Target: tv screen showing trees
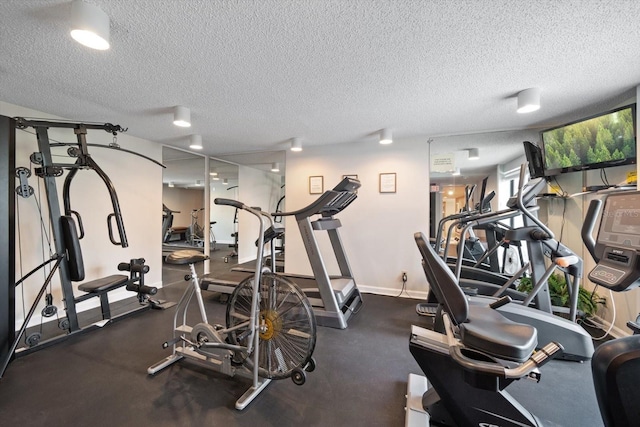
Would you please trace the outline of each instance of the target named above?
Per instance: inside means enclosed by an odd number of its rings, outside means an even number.
[[[550,176],[560,173],[636,163],[635,114],[635,104],[633,104],[589,118],[541,132],[541,136],[544,154],[544,163],[545,175]]]

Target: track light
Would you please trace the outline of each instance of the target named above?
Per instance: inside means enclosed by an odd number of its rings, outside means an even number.
[[[471,149],[467,149],[468,155],[468,160],[478,160],[479,158],[479,151],[477,148],[473,148]]]
[[[72,1],[71,8],[71,33],[72,38],[83,45],[96,50],[105,50],[109,49],[110,45],[109,41],[110,37],[110,20],[108,15],[97,6],[80,0]]]
[[[169,182],[168,185],[169,188],[174,188],[174,186],[175,186],[173,182]]]
[[[194,134],[190,136],[190,148],[193,149],[200,150],[203,148],[202,143],[202,139],[201,135]]]
[[[456,169],[452,172],[452,176],[459,176],[461,175],[461,171],[460,168],[454,168]]]
[[[210,173],[208,174],[213,177],[218,175],[218,171],[217,173],[216,169],[211,169]]]
[[[275,162],[273,164],[272,162],[271,171],[274,172],[280,172],[279,163]]]
[[[297,137],[295,137],[291,139],[291,151],[297,152],[302,151],[301,138]]]
[[[223,180],[223,185],[228,185],[228,180],[229,179],[225,178]]]
[[[387,128],[380,130],[380,138],[379,143],[385,145],[393,143],[391,130]]]
[[[529,88],[518,93],[517,100],[518,104],[517,113],[527,113],[531,112],[536,111],[540,108],[540,88]]]
[[[174,117],[173,124],[180,127],[190,127],[191,125],[190,115],[190,111],[187,107],[181,106],[176,106],[174,109]]]

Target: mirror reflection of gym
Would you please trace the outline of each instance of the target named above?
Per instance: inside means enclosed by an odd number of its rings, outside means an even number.
[[[238,166],[232,163],[204,157],[196,154],[164,146],[163,151],[163,160],[167,167],[163,173],[162,238],[164,256],[178,249],[196,249],[204,252],[208,248],[208,254],[212,260],[226,258],[233,261],[237,250],[237,238],[238,220],[232,211],[219,209],[213,203],[214,197],[222,197],[236,199],[238,192]],[[207,174],[209,179],[209,216],[207,219],[205,207],[207,203],[206,184]],[[209,164],[209,170],[205,170],[207,159]],[[204,269],[209,271],[209,262]]]

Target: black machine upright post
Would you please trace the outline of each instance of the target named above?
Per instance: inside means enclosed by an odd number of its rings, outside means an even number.
[[[59,221],[61,214],[56,182],[56,177],[53,172],[54,168],[49,140],[47,127],[37,125],[36,129],[39,152],[41,156],[41,164],[46,192],[47,197],[48,209],[52,230],[52,236],[57,254],[64,255],[66,251],[61,225]],[[70,279],[67,261],[63,260],[60,264],[59,273],[67,317],[69,322],[69,332],[74,332],[80,329],[78,321],[72,283]]]
[[[15,338],[15,178],[15,131],[13,119],[5,116],[0,116],[0,228],[3,232],[3,237],[0,241],[0,360],[4,360],[8,356],[12,343]]]

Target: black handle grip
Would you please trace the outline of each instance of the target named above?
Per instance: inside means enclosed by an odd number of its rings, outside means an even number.
[[[120,246],[124,248],[128,247],[128,243],[126,235],[124,231],[124,227],[121,215],[117,215],[114,213],[108,214],[107,221],[109,237],[112,244]],[[113,233],[113,229],[111,221],[112,218],[115,218],[120,238],[119,242],[114,239]]]
[[[214,201],[215,204],[220,205],[225,205],[234,207],[240,209],[244,209],[244,204],[238,201],[230,199],[222,198],[216,198]]]
[[[84,236],[85,235],[84,230],[83,223],[80,215],[77,211],[71,210],[70,209],[70,214],[75,215],[75,217],[76,217],[79,229],[79,234],[78,239],[82,239]]]
[[[123,263],[119,263],[117,267],[119,271],[125,271],[136,272],[144,274],[148,273],[150,269],[148,265],[140,264]]]
[[[510,296],[506,295],[502,297],[488,305],[493,309],[496,309],[511,302],[512,302],[512,300]]]
[[[543,230],[539,229],[535,229],[530,232],[530,236],[533,240],[538,241],[547,240],[551,239],[551,237],[548,233]]]
[[[136,292],[140,294],[155,295],[157,292],[157,288],[144,285],[140,285],[133,283],[135,284],[130,284],[125,287],[129,291]]]

